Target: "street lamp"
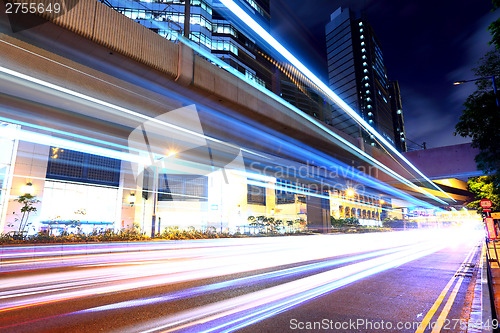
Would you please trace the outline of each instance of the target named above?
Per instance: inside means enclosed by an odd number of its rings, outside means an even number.
[[[155,238],[156,222],[157,218],[159,187],[159,183],[158,179],[159,175],[158,170],[158,166],[154,164],[154,168],[153,191],[153,210],[151,230],[151,238]],[[165,158],[174,158],[177,156],[177,152],[172,150],[169,150],[165,156],[161,156],[159,159],[155,160],[155,163],[157,163]]]
[[[465,80],[459,81],[452,83],[455,85],[459,85],[464,83],[477,81],[482,80],[487,80],[491,79],[492,81],[494,93],[496,101],[497,107],[500,107],[499,99],[498,98],[496,88],[495,79],[495,75],[491,75],[493,76],[490,76],[479,78],[469,80]]]
[[[24,195],[29,195],[33,196],[35,192],[35,189],[32,183],[31,182],[27,182],[26,184],[21,186],[21,193]]]

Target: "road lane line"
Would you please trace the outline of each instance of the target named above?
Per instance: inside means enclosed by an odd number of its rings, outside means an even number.
[[[415,333],[423,333],[428,325],[430,321],[441,304],[446,295],[453,284],[455,280],[455,275],[448,283],[442,291],[441,293],[431,308],[422,321]]]
[[[433,329],[431,333],[436,333],[440,332],[442,328],[454,302],[464,278],[465,277],[460,277],[451,294],[450,295],[446,304],[437,320],[437,322]]]
[[[457,274],[461,269],[464,264],[469,261],[471,257],[475,254],[477,246],[474,246],[469,252],[457,271],[455,273],[453,277],[449,281],[440,294],[433,305],[428,312],[422,321],[415,333],[423,333],[429,324],[432,318],[439,307],[443,301],[449,290],[454,283],[457,278]]]

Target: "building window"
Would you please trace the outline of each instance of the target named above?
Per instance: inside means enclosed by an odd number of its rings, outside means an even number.
[[[276,203],[277,204],[290,204],[295,203],[295,194],[289,191],[287,191],[283,188],[291,188],[292,183],[290,181],[282,180],[278,179],[276,183],[277,186],[275,191]]]
[[[228,40],[214,40],[212,44],[212,49],[214,50],[218,50],[229,51],[236,55],[238,55],[238,49],[235,44]]]
[[[85,153],[57,147],[50,147],[49,159],[48,164],[46,178],[51,179],[64,180],[77,182],[115,186],[119,186],[119,181],[121,161],[116,159],[95,155]]]
[[[218,23],[213,23],[213,33],[215,33],[231,35],[235,37],[237,37],[237,33],[235,28],[232,25],[228,24]]]
[[[258,186],[250,184],[247,184],[247,200],[248,204],[251,204],[266,205],[266,195],[265,190],[267,190],[263,187]]]
[[[207,201],[208,187],[208,176],[193,175],[161,174],[159,176],[158,201]]]

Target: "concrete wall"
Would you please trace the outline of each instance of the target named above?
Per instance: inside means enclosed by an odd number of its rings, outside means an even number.
[[[474,160],[475,156],[479,153],[478,149],[472,147],[470,143],[413,151],[407,152],[403,155],[429,178],[434,179],[455,178],[465,180],[469,177],[478,176],[484,174],[477,170],[477,166]]]

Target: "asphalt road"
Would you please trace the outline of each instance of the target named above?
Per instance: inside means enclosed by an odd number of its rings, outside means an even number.
[[[460,229],[430,230],[352,235],[331,235],[202,240],[166,242],[62,245],[29,247],[3,247],[0,258],[0,332],[89,332],[104,331],[127,332],[170,331],[203,332],[273,332],[320,331],[347,332],[416,332],[420,323],[424,321],[422,332],[440,331],[459,332],[463,324],[464,306],[474,266],[479,256],[481,233]]]

